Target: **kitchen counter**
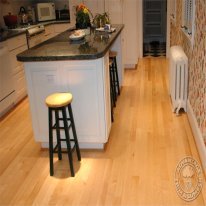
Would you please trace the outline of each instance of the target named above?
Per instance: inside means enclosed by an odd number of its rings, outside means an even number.
[[[10,38],[13,38],[14,37],[25,33],[26,35],[26,30],[29,28],[36,27],[34,26],[42,25],[46,26],[48,25],[55,24],[70,23],[70,21],[66,20],[60,20],[58,21],[54,20],[56,21],[51,21],[43,22],[28,26],[28,27],[23,28],[23,27],[21,28],[11,29],[0,31],[0,42],[4,41]]]
[[[82,60],[95,59],[103,57],[120,33],[123,29],[123,25],[114,25],[115,31],[111,33],[96,31],[92,29],[90,35],[86,35],[84,39],[76,41],[71,41],[69,38],[73,31],[67,31],[37,46],[18,55],[17,56],[17,60],[26,62],[35,61],[45,61],[68,60]]]
[[[12,38],[19,35],[26,33],[26,31],[24,30],[19,31],[21,30],[8,30],[0,32],[0,42],[4,41],[10,38]]]
[[[64,32],[24,52],[17,55],[17,59],[24,62],[24,69],[26,77],[28,96],[29,98],[35,141],[40,142],[42,147],[48,147],[48,109],[45,104],[45,98],[52,93],[59,92],[71,92],[73,96],[72,106],[78,139],[81,148],[91,148],[102,149],[108,140],[111,127],[111,110],[110,87],[109,62],[109,50],[117,51],[117,63],[120,88],[122,85],[124,74],[122,51],[122,37],[121,32],[124,25],[115,25],[116,31],[111,33],[93,31],[82,40],[72,42],[68,39],[71,31]]]

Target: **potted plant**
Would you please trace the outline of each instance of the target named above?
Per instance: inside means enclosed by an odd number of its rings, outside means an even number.
[[[98,27],[103,27],[106,25],[104,24],[109,24],[110,22],[109,16],[107,12],[105,12],[101,14],[96,14],[93,20],[93,23],[95,27],[100,28]]]
[[[76,28],[79,29],[86,29],[87,27],[91,27],[90,15],[92,17],[93,17],[92,14],[88,8],[83,4],[80,4],[76,6]]]

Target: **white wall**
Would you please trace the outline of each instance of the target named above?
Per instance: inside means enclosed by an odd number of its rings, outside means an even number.
[[[123,24],[125,25],[124,32],[124,57],[125,67],[128,68],[134,68],[138,61],[140,51],[139,48],[140,48],[139,41],[139,20],[139,11],[138,13],[139,0],[124,0],[123,3]]]

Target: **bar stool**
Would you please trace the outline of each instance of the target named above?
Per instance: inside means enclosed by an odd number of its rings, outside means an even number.
[[[74,171],[73,164],[72,151],[76,148],[77,157],[79,161],[81,160],[81,156],[78,143],[73,115],[72,110],[71,104],[72,100],[72,94],[70,93],[54,93],[47,97],[45,101],[48,108],[49,124],[49,145],[50,167],[50,176],[53,176],[54,172],[53,159],[53,155],[54,153],[58,153],[58,159],[61,160],[62,158],[62,153],[67,153],[69,161],[70,167],[71,176],[73,177],[75,176]],[[56,132],[57,143],[55,147],[53,145],[53,133],[54,129]],[[66,152],[62,151],[61,141],[62,142],[66,142],[66,148],[67,148]],[[65,139],[62,139],[60,134],[60,130],[64,130],[65,134]],[[73,139],[70,138],[69,130],[72,129],[73,137]],[[71,148],[71,142],[75,142],[73,148]],[[69,118],[67,116],[67,111],[65,110],[68,110]],[[61,112],[62,116],[61,118],[59,114]],[[62,126],[60,126],[60,122]],[[54,112],[54,116],[53,115]],[[54,121],[53,118],[54,117]]]
[[[115,93],[114,96],[115,94],[115,99],[117,99],[116,92],[119,96],[120,95],[120,91],[119,80],[118,74],[117,63],[116,59],[117,55],[117,52],[113,51],[110,51],[109,53],[109,57],[112,61],[112,69],[113,75],[112,73],[113,77],[113,85]]]
[[[109,71],[110,76],[109,74],[110,78],[110,94],[111,108],[111,118],[112,122],[114,121],[114,117],[113,108],[117,105],[115,104],[114,89],[113,85],[112,81],[113,82],[112,67],[112,61],[113,60],[109,59],[109,69],[110,73]]]

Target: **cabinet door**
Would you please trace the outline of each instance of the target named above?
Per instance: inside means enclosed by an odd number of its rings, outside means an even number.
[[[22,35],[20,35],[13,38],[7,40],[9,49],[9,51],[11,51],[17,48],[22,46],[27,45],[26,35],[24,34]]]
[[[101,0],[102,1],[98,0],[85,0],[83,1],[84,3],[90,10],[94,17],[97,13],[103,13],[105,9],[105,2]]]
[[[22,67],[23,67],[23,65],[18,67],[20,67],[19,71],[20,70],[17,74],[14,75],[15,93],[15,103],[18,103],[21,99],[25,97],[27,93],[26,86],[25,76],[24,71]]]
[[[22,46],[11,51],[10,52],[10,60],[12,67],[12,73],[15,74],[19,72],[21,68],[22,62],[18,61],[17,62],[16,55],[18,54],[26,50],[27,50],[27,45],[23,45],[25,46]]]
[[[55,36],[56,35],[54,29],[54,25],[47,25],[49,26],[45,26],[44,41],[45,41]]]
[[[75,17],[76,11],[76,6],[81,3],[82,3],[82,0],[71,0],[69,1],[70,13],[70,21],[74,26],[76,22],[76,15]]]
[[[78,64],[68,64],[63,67],[65,80],[64,85],[67,85],[64,90],[73,93],[73,100],[72,105],[74,116],[77,132],[78,138],[80,142],[86,142],[101,143],[106,142],[105,135],[106,137],[106,129],[105,106],[104,86],[103,75],[103,71],[102,67],[103,63],[102,59],[99,60],[89,61],[85,64],[83,61]]]
[[[26,50],[27,50],[27,45],[23,45],[23,46],[18,47],[10,51],[10,52],[9,56],[12,67],[12,75],[14,83],[15,94],[14,98],[14,102],[17,103],[23,98],[25,97],[27,93],[26,88],[25,76],[24,74],[23,67],[23,63],[19,61],[17,61],[16,56],[18,54]],[[19,44],[20,45],[23,43]]]
[[[44,40],[44,34],[42,33],[35,36],[32,36],[29,40],[29,48],[31,48],[43,42]]]
[[[106,10],[109,14],[110,20],[111,20],[111,24],[122,24],[123,22],[123,0],[105,0],[105,12]]]
[[[139,52],[139,48],[143,47],[141,46],[143,45],[139,45],[139,39],[140,35],[141,35],[139,30],[140,26],[140,15],[139,8],[141,8],[140,1],[135,1],[125,0],[123,6],[123,23],[125,26],[123,30],[123,38],[124,40],[123,45],[124,49],[121,51],[125,52],[123,54],[125,64],[126,62],[126,67],[133,68],[134,68],[138,61]]]
[[[111,129],[111,106],[110,87],[111,89],[110,85],[109,62],[109,54],[107,53],[104,58],[104,79],[103,81],[105,82],[104,87],[105,104],[105,109],[106,125],[106,134],[107,138],[106,141],[108,140],[110,131]]]
[[[88,7],[94,17],[97,13],[103,13],[105,10],[105,0],[71,0],[70,3],[70,14],[71,22],[75,24],[76,19],[75,15],[76,11],[76,6],[81,3],[83,3]]]
[[[45,101],[46,97],[52,93],[58,92],[60,91],[59,84],[59,79],[58,73],[58,69],[53,67],[48,62],[48,66],[41,66],[36,63],[35,66],[29,68],[29,72],[26,68],[26,72],[28,87],[28,93],[30,100],[30,104],[32,112],[32,121],[34,129],[35,135],[35,140],[38,141],[44,142],[48,142],[48,110],[46,106]]]

